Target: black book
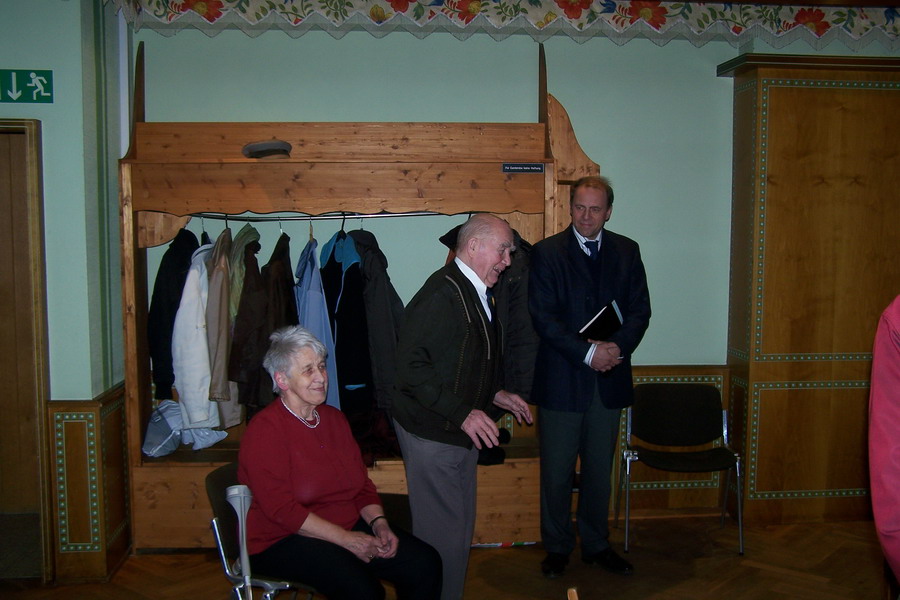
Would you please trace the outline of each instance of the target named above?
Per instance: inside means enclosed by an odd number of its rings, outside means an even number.
[[[590,320],[579,330],[579,335],[586,340],[605,341],[622,326],[623,319],[620,310],[615,299],[605,306]]]

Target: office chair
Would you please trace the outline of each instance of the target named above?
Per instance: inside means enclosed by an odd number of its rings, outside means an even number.
[[[739,541],[739,554],[744,555],[742,508],[742,479],[740,455],[729,447],[727,411],[723,409],[720,394],[716,387],[706,384],[684,383],[648,383],[635,386],[634,405],[626,410],[626,447],[623,451],[615,508],[615,522],[617,526],[622,488],[625,487],[625,530],[624,551],[629,549],[631,466],[632,462],[639,461],[653,468],[666,471],[695,473],[728,471],[722,503],[721,523],[724,527],[728,491],[733,470],[736,476],[736,492]],[[722,445],[708,449],[685,451],[680,448],[706,445],[720,440]],[[652,449],[636,444],[634,437],[648,444],[671,447],[666,449]]]
[[[237,463],[230,463],[212,471],[206,478],[206,490],[214,515],[211,524],[221,562],[226,576],[232,585],[232,599],[237,600],[252,600],[252,587],[259,587],[263,589],[262,600],[273,600],[280,591],[292,591],[295,600],[299,591],[307,592],[307,600],[312,600],[316,590],[302,583],[268,579],[252,576],[246,542],[246,517],[252,498],[252,494],[247,486],[238,484],[237,475]]]

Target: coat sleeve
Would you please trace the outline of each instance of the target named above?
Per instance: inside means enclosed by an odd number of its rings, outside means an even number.
[[[538,347],[538,338],[533,326],[528,306],[528,284],[530,265],[529,255],[524,255],[525,249],[518,249],[514,256],[513,265],[505,271],[499,283],[494,286],[494,294],[497,300],[498,314],[503,327],[504,336],[503,357],[503,389],[518,394],[527,401],[530,399],[535,361]]]
[[[626,278],[626,284],[621,287],[623,295],[616,300],[623,304],[620,308],[623,314],[623,323],[620,329],[610,336],[609,341],[616,343],[625,357],[630,356],[640,343],[648,327],[651,314],[650,300],[645,268],[641,258],[639,249],[635,243],[633,250],[629,252],[625,261],[623,272]]]

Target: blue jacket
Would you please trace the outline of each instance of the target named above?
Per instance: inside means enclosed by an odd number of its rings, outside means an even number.
[[[297,280],[294,291],[297,306],[299,323],[319,339],[325,346],[328,354],[326,364],[329,382],[325,404],[340,409],[339,392],[334,344],[320,272],[316,257],[317,241],[312,238],[304,248],[298,261],[295,273]]]

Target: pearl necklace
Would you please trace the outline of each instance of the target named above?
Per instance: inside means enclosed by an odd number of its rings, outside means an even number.
[[[297,419],[309,428],[314,430],[320,423],[320,418],[319,414],[315,408],[313,411],[313,415],[315,419],[315,423],[311,424],[305,419],[301,417],[292,411],[288,406],[282,398],[281,400],[282,404],[288,411],[291,414]]]

